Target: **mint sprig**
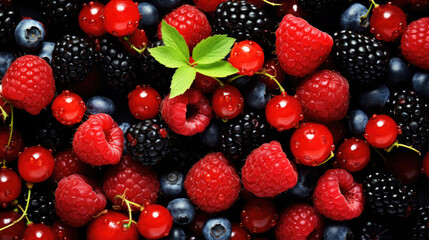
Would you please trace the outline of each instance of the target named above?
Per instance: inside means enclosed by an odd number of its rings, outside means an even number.
[[[170,99],[182,94],[191,87],[197,72],[210,77],[221,78],[229,76],[238,72],[238,69],[234,68],[229,62],[223,60],[230,51],[236,39],[221,35],[214,35],[203,40],[195,46],[192,52],[192,57],[193,61],[191,64],[189,49],[183,36],[173,27],[168,24],[163,19],[161,26],[162,39],[165,45],[148,49],[151,55],[160,63],[169,68],[177,68],[173,76],[170,88]]]

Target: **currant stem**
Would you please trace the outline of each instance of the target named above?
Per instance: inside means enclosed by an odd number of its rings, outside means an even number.
[[[28,195],[26,201],[26,205],[25,210],[24,210],[22,215],[16,220],[10,224],[5,226],[1,228],[0,227],[0,232],[12,226],[20,221],[26,216],[29,206],[30,199],[31,193],[32,184],[27,184],[28,190]]]
[[[123,37],[124,40],[129,44],[132,49],[136,51],[139,55],[142,55],[145,50],[146,50],[147,46],[147,44],[144,44],[143,48],[141,49],[140,49],[135,46],[130,42],[128,37]]]
[[[0,106],[0,110],[3,118],[3,121],[6,121],[7,117],[9,116],[2,106]]]
[[[268,77],[276,83],[279,87],[279,89],[281,93],[285,93],[286,92],[284,88],[282,86],[277,80],[278,79],[274,78],[276,77],[266,72],[264,68],[261,72],[256,72],[255,74],[263,75]]]
[[[373,4],[374,8],[376,8],[380,5],[376,3],[375,0],[368,0]]]
[[[418,153],[419,156],[421,156],[420,150],[419,152],[418,150],[413,148],[413,147],[398,143],[398,141],[397,141],[390,146],[391,147],[385,148],[386,153],[387,152],[390,152],[394,147],[398,148],[401,147],[412,150],[413,151],[417,153]]]
[[[30,221],[26,213],[25,216],[25,217],[27,221],[26,225],[28,226],[29,225],[33,223],[34,222]],[[18,204],[17,205],[17,206],[24,214],[25,210]]]
[[[217,78],[215,77],[211,77],[214,79],[219,83],[222,88],[225,86],[224,83]]]
[[[241,77],[244,77],[244,75],[237,74],[237,75],[227,80],[228,83],[230,83],[237,79]]]
[[[115,198],[116,199],[118,198],[123,199],[121,200],[127,204],[133,205],[134,206],[140,209],[141,212],[144,208],[144,207],[127,199],[126,200],[125,195],[116,195]]]
[[[128,230],[131,226],[133,220],[132,216],[132,212],[130,204],[127,200],[126,203],[128,210],[129,216],[129,220],[127,224],[127,228]]]
[[[383,160],[386,166],[387,164],[387,160],[381,152],[376,148],[371,146],[371,147],[374,151],[378,153],[378,154]]]
[[[333,151],[331,151],[330,156],[324,161],[317,166],[319,166],[324,164],[334,157],[335,155]]]
[[[282,3],[274,3],[267,0],[261,0],[264,2],[270,5],[275,6],[281,6],[284,4]]]
[[[371,11],[374,5],[373,1],[372,3],[371,1],[370,7],[368,9],[367,13],[363,16],[360,17],[361,21],[364,19],[366,19]]]

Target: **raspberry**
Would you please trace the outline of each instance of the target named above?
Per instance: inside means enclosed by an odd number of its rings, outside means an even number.
[[[309,239],[313,240],[322,239],[323,227],[323,223],[319,215],[312,206],[303,203],[299,203],[288,207],[281,215],[279,220],[275,231],[277,240],[286,240]]]
[[[107,198],[112,201],[116,205],[121,205],[124,210],[128,209],[126,205],[120,198],[115,198],[116,195],[124,195],[126,199],[141,205],[143,205],[148,201],[151,203],[156,203],[157,195],[160,185],[156,173],[148,167],[145,167],[131,159],[129,155],[125,155],[117,165],[110,167],[104,175],[103,188]],[[134,207],[134,209],[138,209]]]
[[[296,92],[297,97],[300,102],[304,112],[305,119],[309,121],[315,121],[327,123],[343,119],[347,112],[349,103],[349,85],[347,80],[340,74],[336,72],[328,70],[323,70],[314,73],[303,81],[299,86]]]
[[[414,65],[424,69],[429,69],[429,17],[425,17],[410,23],[408,27],[404,33],[401,40],[401,49],[402,53],[407,60]]]
[[[242,180],[244,187],[258,197],[273,197],[280,193],[285,191],[295,186],[298,178],[298,174],[295,167],[288,159],[286,155],[283,151],[280,143],[276,141],[271,141],[273,142],[263,144],[263,145],[256,149],[247,157],[246,162],[242,169]]]
[[[61,180],[55,192],[56,212],[63,222],[75,227],[82,226],[89,222],[93,217],[95,215],[104,209],[106,205],[106,197],[102,194],[102,190],[100,187],[96,187],[89,179],[81,175],[73,174]]]
[[[44,108],[53,100],[55,91],[55,82],[52,70],[48,63],[40,57],[31,55],[26,55],[15,60],[10,66],[2,80],[2,93],[3,97],[12,103],[14,107],[26,110],[29,113],[33,115],[38,115],[43,108]]]
[[[196,89],[189,89],[183,94],[171,99],[168,94],[161,103],[161,113],[162,117],[172,131],[180,135],[191,136],[201,132],[210,124],[210,120],[212,117],[212,109],[207,98],[203,95],[201,91]]]
[[[308,24],[308,22],[301,18],[289,14],[284,17],[276,31],[276,53],[282,68],[288,74],[294,76],[302,77],[311,73],[316,70],[319,65],[323,63],[328,56],[333,46],[333,40],[331,36]]]
[[[228,209],[234,202],[237,199],[241,186],[239,177],[233,167],[228,165],[228,161],[222,153],[209,153],[194,165],[189,171],[184,182],[184,186],[190,200],[202,210],[210,213],[213,212],[217,212]]]
[[[96,166],[111,164],[113,165],[119,162],[121,157],[124,146],[124,139],[122,130],[118,126],[116,122],[107,114],[98,114],[94,115],[91,115],[87,121],[80,125],[75,134],[73,140],[73,150],[80,160],[91,165]]]
[[[204,13],[199,10],[194,6],[189,5],[185,4],[165,16],[164,19],[168,24],[176,28],[178,31],[184,38],[189,48],[193,49],[192,48],[202,40],[210,36],[211,34],[211,27]],[[158,31],[158,36],[161,41],[161,32],[161,24],[159,24]]]
[[[315,208],[318,212],[331,219],[338,221],[349,220],[360,216],[364,208],[364,201],[362,185],[361,185],[354,181],[353,176],[344,169],[329,169],[319,179],[314,191],[313,200]]]
[[[91,170],[90,166],[83,162],[79,160],[77,156],[73,153],[72,149],[68,149],[61,152],[56,155],[54,159],[55,159],[55,165],[54,170],[51,177],[53,181],[58,182],[62,179],[69,176],[73,174],[80,174],[88,177]]]

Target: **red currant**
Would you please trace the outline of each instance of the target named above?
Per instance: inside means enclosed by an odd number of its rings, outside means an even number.
[[[100,36],[104,34],[106,32],[103,21],[101,21],[101,12],[105,5],[101,3],[92,1],[87,4],[83,4],[83,7],[79,14],[79,25],[82,30],[83,31],[88,34],[95,36]]]
[[[334,144],[338,144],[344,137],[346,133],[346,127],[344,123],[344,121],[340,120],[339,121],[335,121],[330,123],[326,123],[325,125],[329,130],[333,136],[334,140]]]
[[[284,80],[285,80],[286,76],[281,67],[278,61],[274,59],[270,59],[266,61],[265,62],[263,66],[263,71],[264,71],[272,76],[274,76],[280,85]],[[260,81],[264,82],[270,91],[273,91],[279,89],[279,85],[271,78],[265,75],[258,75],[257,78]]]
[[[373,115],[369,120],[365,128],[365,132],[364,136],[370,145],[379,148],[386,148],[394,144],[397,138],[398,132],[398,127],[395,121],[390,117],[386,115]]]
[[[198,236],[202,236],[202,230],[205,223],[210,219],[210,215],[207,213],[203,211],[196,210],[196,213],[195,217],[192,222],[188,225],[190,230],[196,235]]]
[[[283,3],[283,4],[277,8],[277,9],[276,13],[278,17],[283,17],[288,14],[291,14],[297,17],[299,17],[307,19],[308,15],[300,6],[297,1],[298,0],[289,0],[281,2]]]
[[[213,110],[217,116],[225,120],[232,119],[236,117],[242,112],[244,105],[244,100],[240,92],[237,88],[230,85],[226,85],[223,87],[221,87],[215,90],[212,97],[212,104]]]
[[[255,42],[247,40],[235,43],[231,51],[230,56],[228,60],[233,66],[239,70],[238,74],[252,76],[262,68],[264,61],[264,54],[262,48]]]
[[[24,144],[23,143],[22,137],[19,131],[16,129],[13,130],[11,141],[9,147],[7,151],[6,150],[10,135],[10,129],[6,127],[2,127],[1,129],[0,127],[0,156],[5,157],[6,162],[11,162],[15,161],[18,157],[19,152],[21,152],[23,148]]]
[[[429,152],[427,153],[426,154],[423,160],[423,171],[426,176],[429,177]]]
[[[231,229],[231,236],[230,240],[250,240],[251,238],[250,234],[248,233],[244,227],[237,223],[233,223]]]
[[[308,122],[302,124],[293,134],[290,140],[290,146],[292,153],[295,157],[295,161],[304,165],[311,166],[317,166],[324,162],[329,156],[331,152],[335,147],[333,143],[333,137],[331,133],[325,125],[314,123]]]
[[[11,169],[5,168],[7,167],[4,167],[0,168],[0,205],[4,206],[8,203],[14,200],[18,197],[21,192],[21,190],[22,186],[21,181],[17,173],[16,173]]]
[[[144,86],[137,86],[135,90],[128,94],[128,103],[131,114],[136,118],[142,120],[153,118],[159,113],[160,105],[162,100],[160,94],[156,90],[151,87],[142,85]]]
[[[342,168],[350,172],[356,172],[361,170],[365,168],[368,164],[370,160],[371,153],[369,144],[364,140],[355,138],[347,139],[339,146],[337,151],[336,158],[334,165],[335,167]]]
[[[49,226],[42,224],[35,224],[30,227],[27,228],[24,233],[24,240],[55,240],[55,237],[53,232]]]
[[[406,29],[407,25],[407,20],[404,12],[398,7],[389,2],[389,3],[375,7],[372,12],[372,15],[370,19],[370,30],[375,36],[378,40],[382,40],[387,42],[391,42],[399,38]]]
[[[241,212],[241,219],[242,223],[246,229],[250,231],[252,234],[257,233],[262,233],[266,232],[276,225],[278,217],[277,211],[273,202],[272,199],[266,198],[256,198],[246,203]]]
[[[137,3],[136,3],[131,0],[112,0],[107,3],[103,10],[101,18],[104,22],[105,30],[114,36],[118,37],[122,36],[131,35],[139,25],[139,21],[141,16],[137,7]]]
[[[198,74],[197,72],[196,77],[193,83],[193,87],[198,89],[206,93],[212,93],[218,86],[219,88],[219,83],[214,79],[211,77],[206,76],[199,73]]]
[[[137,28],[132,34],[127,41],[122,38],[119,38],[120,42],[124,45],[125,50],[135,56],[140,56],[146,48],[148,46],[149,42],[148,38],[144,30],[142,29]],[[135,51],[137,50],[132,47],[138,48],[139,52]]]
[[[0,238],[2,240],[9,240],[22,239],[25,229],[26,229],[25,224],[23,220],[21,220],[13,225],[1,231]],[[8,225],[17,220],[21,217],[21,213],[17,209],[16,211],[12,210],[7,210],[5,211],[0,211],[0,228],[2,228]]]
[[[86,109],[85,103],[80,96],[75,93],[68,91],[70,90],[65,90],[55,98],[53,102],[51,107],[53,116],[63,125],[72,125],[77,123],[81,121],[85,113]]]
[[[388,160],[388,165],[391,171],[402,183],[407,185],[412,184],[418,179],[421,173],[422,165],[422,161],[420,156],[416,153],[410,151],[406,149],[396,149],[390,156]]]
[[[137,225],[139,231],[142,236],[148,239],[157,239],[168,236],[173,223],[173,218],[168,210],[164,207],[160,205],[154,204],[146,207],[142,212],[139,218]]]
[[[87,231],[87,239],[96,240],[138,240],[139,236],[137,228],[135,223],[132,223],[128,229],[128,224],[129,220],[128,216],[122,213],[109,210],[106,214],[103,214],[92,221],[89,225]]]
[[[25,181],[33,183],[37,183],[42,182],[48,179],[52,175],[55,163],[51,151],[44,148],[40,146],[34,146],[29,148],[25,148],[18,160],[18,170],[20,175]]]
[[[282,131],[290,129],[298,125],[299,121],[303,119],[302,109],[300,104],[296,97],[288,95],[285,92],[280,95],[276,96],[269,100],[266,106],[265,111],[267,120],[271,125],[277,129],[277,131]]]
[[[51,229],[54,234],[55,238],[55,240],[78,240],[79,238],[78,233],[78,229],[70,226],[66,224],[59,220],[57,220],[52,224]]]

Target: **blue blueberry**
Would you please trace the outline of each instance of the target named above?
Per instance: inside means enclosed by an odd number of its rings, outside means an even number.
[[[0,75],[1,77],[4,76],[4,75],[11,64],[16,58],[14,53],[12,52],[0,52]]]
[[[216,122],[215,121],[211,121],[210,125],[201,133],[198,135],[202,143],[203,144],[208,147],[210,148],[214,148],[218,145],[220,132],[219,128]]]
[[[340,22],[342,30],[343,29],[345,29],[360,33],[362,33],[366,31],[369,26],[369,16],[363,19],[360,17],[365,16],[366,12],[367,14],[368,9],[363,5],[359,3],[354,3],[341,14]]]
[[[167,208],[171,214],[174,222],[180,225],[186,225],[192,222],[192,221],[195,217],[195,209],[192,203],[186,198],[177,198],[173,200],[167,205]]]
[[[184,230],[178,226],[177,225],[173,225],[172,229],[171,229],[168,237],[164,238],[166,240],[186,240],[186,234]]]
[[[298,172],[298,179],[297,183],[293,188],[288,191],[288,195],[289,194],[296,198],[306,198],[311,196],[312,194],[318,179],[319,175],[316,168],[309,167],[303,166],[299,166],[297,170]]]
[[[160,190],[164,195],[172,197],[177,196],[178,196],[184,192],[184,178],[183,174],[176,171],[170,171],[170,172],[163,174],[160,179]]]
[[[37,55],[41,58],[45,59],[48,63],[51,63],[52,59],[52,55],[55,45],[55,43],[51,42],[43,42],[38,54]]]
[[[331,240],[349,240],[353,239],[353,234],[351,228],[347,225],[343,223],[332,223],[325,226],[324,233],[324,239]]]
[[[110,115],[113,116],[117,113],[117,108],[114,102],[109,98],[102,96],[94,96],[89,99],[86,103],[87,110],[87,114],[93,115],[91,114],[105,113]]]
[[[387,69],[386,76],[386,84],[390,86],[397,86],[408,83],[411,80],[412,76],[412,72],[408,66],[408,65],[403,59],[394,57],[390,59],[389,65]]]
[[[41,47],[43,42],[45,38],[45,30],[42,24],[35,20],[29,19],[25,19],[20,21],[15,29],[15,39],[18,46],[22,49],[26,51],[33,51],[37,50]]]
[[[364,111],[360,110],[352,110],[354,111],[350,111],[349,115],[348,124],[349,130],[354,136],[359,137],[364,135],[366,125],[369,119],[367,115]]]
[[[376,113],[380,113],[383,109],[390,96],[390,92],[387,86],[383,84],[381,84],[374,89],[361,93],[358,99],[358,101],[360,108],[369,114]]]
[[[172,9],[177,7],[182,4],[182,0],[151,0],[152,4],[153,4],[159,9],[165,12],[172,10]]]
[[[138,9],[141,15],[140,23],[139,24],[139,28],[144,29],[150,29],[152,30],[157,28],[160,21],[160,18],[159,13],[157,9],[153,4],[147,2],[143,2],[138,4]]]
[[[260,111],[264,110],[266,105],[270,98],[270,95],[266,86],[263,82],[259,81],[253,81],[246,90],[244,94],[244,98],[245,106],[249,108],[256,111]]]
[[[232,231],[231,230],[231,224],[229,220],[225,218],[213,218],[211,219],[210,219],[204,224],[202,232],[205,239],[208,240],[229,240],[231,236]]]
[[[412,78],[412,86],[415,91],[421,94],[424,98],[429,100],[429,72],[418,72],[414,74]]]

